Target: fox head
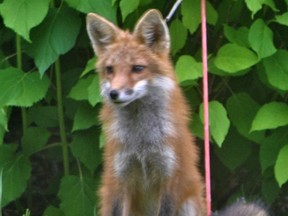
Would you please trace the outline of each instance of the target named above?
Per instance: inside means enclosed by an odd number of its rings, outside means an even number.
[[[158,87],[164,91],[170,89],[173,84],[174,74],[170,71],[173,71],[169,58],[170,42],[170,38],[168,28],[160,13],[156,10],[152,9],[145,13],[139,20],[136,25],[135,30],[131,33],[120,29],[112,23],[99,15],[91,13],[87,15],[87,31],[96,55],[98,55],[97,70],[100,74],[102,96],[114,105],[125,106],[146,96],[153,87]]]

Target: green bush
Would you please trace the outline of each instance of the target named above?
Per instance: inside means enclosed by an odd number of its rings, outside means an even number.
[[[95,60],[86,32],[85,23],[85,15],[89,12],[95,12],[118,24],[121,28],[132,29],[135,23],[145,10],[156,7],[166,16],[174,3],[173,0],[23,0],[0,0],[0,163],[0,200],[3,215],[22,215],[31,211],[31,215],[62,216],[96,215],[97,209],[96,190],[101,177],[101,151],[104,140],[97,116],[102,103],[99,94],[98,76],[93,73]],[[288,0],[209,0],[207,6],[209,70],[210,124],[212,143],[211,155],[213,205],[216,210],[240,195],[251,199],[263,199],[277,215],[287,215],[288,181],[288,45]],[[203,127],[201,77],[202,78],[200,16],[200,0],[184,0],[169,24],[172,46],[171,54],[179,81],[194,112],[190,130],[198,137],[199,146],[202,147]]]

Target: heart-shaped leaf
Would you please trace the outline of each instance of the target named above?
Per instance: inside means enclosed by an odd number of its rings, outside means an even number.
[[[234,44],[227,44],[223,46],[222,46],[218,52],[214,62],[217,68],[218,68],[227,72],[232,73],[238,72],[238,71],[246,69],[254,65],[258,62],[258,58],[252,51],[247,48]]]
[[[252,123],[252,126],[251,131],[256,131],[260,130],[273,129],[283,126],[288,125],[288,105],[284,103],[278,102],[272,102],[262,106],[258,111]]]
[[[230,121],[227,116],[227,113],[225,108],[220,102],[216,101],[211,101],[209,104],[209,120],[211,135],[215,141],[217,145],[221,147],[222,144],[225,139],[225,138],[228,133],[230,126]],[[204,112],[203,103],[200,107],[200,118],[202,122],[203,124],[204,122]]]
[[[286,91],[288,90],[288,60],[287,62],[288,56],[288,52],[285,50],[278,50],[275,54],[267,58],[263,59],[264,67],[264,73],[265,73],[268,80],[269,84],[276,88],[281,90]]]
[[[14,146],[9,145],[2,145],[0,148],[0,166],[3,170],[2,183],[3,194],[2,199],[2,206],[4,206],[17,198],[23,193],[26,187],[28,179],[30,178],[31,172],[31,168],[30,161],[23,154],[19,154],[15,153],[15,149]]]
[[[58,195],[61,201],[60,207],[66,215],[73,216],[89,216],[93,215],[94,209],[96,202],[95,190],[96,191],[95,183],[92,179],[88,179],[84,177],[67,176],[62,179]]]
[[[285,183],[288,181],[288,165],[287,167],[288,161],[288,145],[285,145],[280,151],[278,157],[276,161],[275,168],[275,176],[278,183],[280,187]]]
[[[31,36],[33,43],[27,46],[27,50],[28,54],[34,58],[41,75],[43,75],[45,71],[51,64],[55,62],[58,57],[63,54],[70,50],[74,45],[80,29],[81,23],[79,16],[76,12],[66,7],[61,10],[60,13],[55,10],[51,10],[51,11],[46,18],[43,23],[32,32]]]
[[[36,0],[5,0],[0,6],[0,13],[4,19],[4,24],[8,27],[12,29],[18,34],[28,41],[30,41],[30,37],[29,34],[31,29],[41,23],[45,17],[48,11],[49,5],[50,0],[40,0],[42,1]]]
[[[176,64],[176,69],[177,75],[179,79],[179,82],[183,82],[189,80],[195,80],[201,77],[202,77],[202,63],[200,62],[196,62],[196,61],[192,56],[186,55],[182,55],[178,60]]]
[[[38,73],[36,72],[29,73],[25,73],[18,69],[14,68],[8,68],[0,71],[0,82],[2,83],[0,86],[0,92],[2,92],[0,95],[0,107],[4,105],[19,106],[25,107],[29,107],[40,100],[45,96],[49,86],[49,79],[45,76],[41,79]]]
[[[252,25],[249,31],[248,38],[249,41],[253,50],[257,53],[259,58],[264,58],[273,55],[276,51],[276,49],[273,43],[273,33],[271,29],[266,25],[262,19],[257,19]]]

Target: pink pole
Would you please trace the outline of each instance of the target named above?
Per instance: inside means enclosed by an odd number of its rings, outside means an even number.
[[[206,4],[205,0],[201,0],[201,4],[202,30],[202,53],[203,75],[203,93],[204,115],[204,137],[205,159],[205,171],[206,193],[206,200],[207,216],[211,216],[211,181],[210,160],[210,141],[209,120],[209,106],[208,85],[208,73],[207,52],[207,39],[206,18]]]

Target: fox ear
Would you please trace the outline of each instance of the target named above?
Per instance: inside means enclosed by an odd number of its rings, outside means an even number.
[[[134,35],[138,38],[155,52],[160,53],[164,51],[169,51],[170,45],[170,40],[169,31],[167,26],[161,14],[158,10],[152,9],[145,13],[142,18],[141,17],[137,24],[134,31]]]
[[[87,16],[87,30],[88,34],[93,46],[94,50],[96,54],[97,55],[104,50],[105,50],[106,46],[114,42],[116,39],[118,28],[116,28],[114,24],[100,16],[97,15],[93,13],[89,13]]]

